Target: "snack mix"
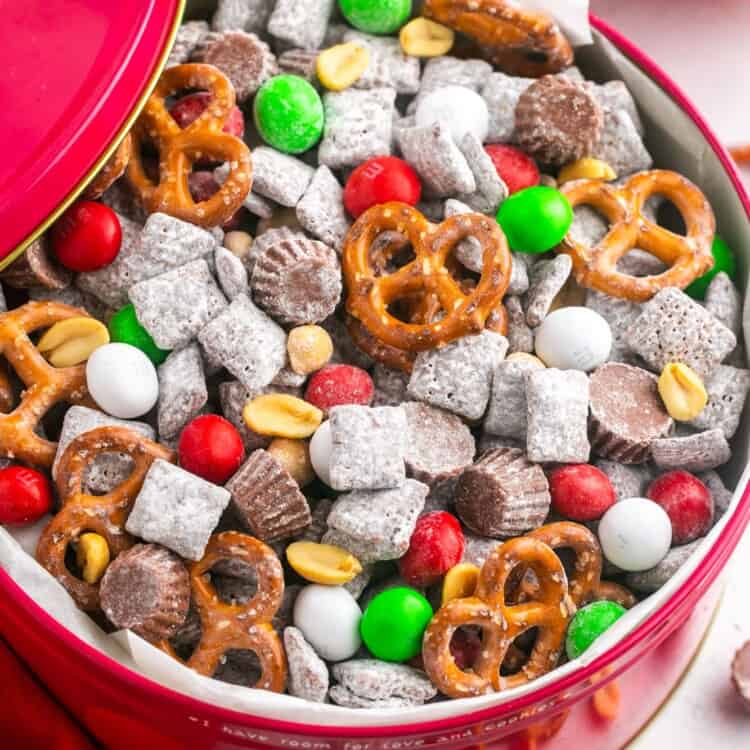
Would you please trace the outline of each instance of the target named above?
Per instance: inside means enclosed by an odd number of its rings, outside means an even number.
[[[551,18],[500,0],[435,0],[380,3],[373,0],[220,0],[212,21],[183,24],[166,70],[134,128],[84,196],[91,210],[75,206],[0,277],[0,523],[40,525],[36,559],[107,632],[127,628],[198,673],[219,680],[352,708],[395,708],[507,690],[538,678],[581,653],[631,607],[667,583],[727,509],[731,495],[721,478],[750,388],[732,251],[717,234],[713,210],[698,186],[676,172],[654,168],[637,106],[623,81],[589,82],[574,64],[574,50]],[[659,209],[669,201],[684,226],[673,231]]]

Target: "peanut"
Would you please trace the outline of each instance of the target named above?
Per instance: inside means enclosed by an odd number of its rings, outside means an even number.
[[[71,367],[85,362],[96,349],[109,343],[110,339],[107,327],[97,319],[86,317],[76,317],[61,321],[52,326],[42,337],[37,345],[39,350],[54,367],[62,368]]]
[[[253,237],[245,231],[229,231],[224,237],[224,247],[228,249],[240,259],[244,259],[249,253],[251,249],[253,241]]]
[[[286,550],[287,559],[291,567],[301,576],[307,580],[315,583],[329,585],[339,585],[349,582],[363,570],[359,561],[346,550],[335,546],[307,541],[293,542]]]
[[[312,466],[309,453],[309,446],[306,441],[283,438],[275,438],[267,449],[282,465],[297,483],[301,487],[308,485],[315,479],[316,475]]]
[[[472,596],[475,592],[479,575],[479,568],[473,564],[467,563],[460,563],[448,571],[443,582],[441,604],[444,605],[451,600],[468,597]]]
[[[330,336],[322,327],[315,325],[305,325],[292,329],[288,335],[287,348],[291,369],[298,374],[307,375],[321,369],[330,359],[333,353],[333,343]]]
[[[546,365],[539,358],[534,355],[528,353],[522,352],[516,352],[511,354],[506,357],[506,361],[525,361],[539,366],[546,369]]]
[[[110,561],[110,552],[106,540],[99,534],[88,532],[81,535],[77,540],[76,559],[78,565],[82,570],[82,577],[87,583],[94,584],[101,579]]]
[[[259,434],[277,437],[302,439],[309,437],[315,432],[322,422],[323,414],[319,409],[303,400],[289,395],[276,393],[263,395],[249,401],[245,406],[243,412],[243,418],[248,427]]]
[[[323,86],[334,91],[341,91],[350,87],[365,73],[370,61],[370,53],[366,48],[355,42],[349,42],[332,47],[322,52],[318,57],[316,63],[316,70],[318,78]]]
[[[590,157],[584,157],[563,167],[558,176],[558,180],[559,184],[575,180],[584,179],[610,181],[617,179],[617,174],[610,165],[603,161]]]
[[[446,55],[453,47],[455,40],[455,34],[452,29],[428,19],[419,17],[402,27],[399,35],[401,46],[405,54],[412,56],[428,58]]]
[[[707,404],[708,396],[704,385],[700,378],[691,368],[681,363],[668,363],[663,369],[658,382],[658,389],[667,410],[671,417],[678,421],[689,421],[697,417]]]

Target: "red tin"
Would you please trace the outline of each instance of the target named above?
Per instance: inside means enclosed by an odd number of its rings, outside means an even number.
[[[4,571],[0,569],[0,633],[74,716],[110,750],[157,747],[161,750],[232,750],[244,748],[290,748],[302,750],[404,750],[411,748],[452,748],[487,747],[516,750],[533,748],[607,750],[624,746],[660,707],[687,668],[705,634],[720,593],[719,577],[750,519],[750,488],[744,487],[742,498],[714,545],[683,585],[659,608],[626,637],[592,663],[560,678],[529,694],[498,707],[471,712],[452,719],[386,727],[368,727],[366,711],[357,726],[331,728],[305,723],[303,714],[294,724],[223,709],[172,691],[122,666],[77,638],[30,599]],[[750,202],[731,160],[699,113],[673,82],[648,57],[599,19],[591,18],[594,27],[656,83],[690,119],[723,168],[726,187],[750,217]],[[588,700],[595,690],[616,679],[623,699],[619,716],[610,723],[599,718]],[[555,736],[547,738],[553,728],[559,728]]]

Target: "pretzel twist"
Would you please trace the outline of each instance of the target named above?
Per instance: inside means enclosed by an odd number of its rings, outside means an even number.
[[[286,657],[279,637],[271,622],[282,602],[284,590],[284,578],[281,563],[271,548],[259,540],[243,533],[231,531],[214,535],[210,540],[203,558],[190,566],[190,572],[193,600],[199,612],[202,628],[201,639],[186,664],[204,676],[213,676],[222,658],[231,650],[251,650],[258,656],[263,672],[255,688],[283,692],[286,684],[287,666]],[[229,604],[222,601],[210,580],[209,572],[216,563],[225,560],[239,560],[254,568],[257,576],[257,593],[244,604]],[[165,641],[158,645],[167,653],[178,659],[170,644]]]
[[[185,64],[166,69],[133,129],[133,153],[127,171],[128,178],[149,213],[160,211],[204,227],[211,227],[223,224],[239,209],[252,186],[252,162],[249,149],[241,139],[222,131],[235,103],[235,92],[229,80],[215,67],[202,64]],[[196,203],[191,196],[188,179],[193,163],[208,156],[214,161],[227,162],[230,166],[229,174],[219,190],[207,200]],[[179,91],[194,88],[210,91],[211,100],[203,112],[187,127],[181,128],[167,110],[166,99]],[[159,182],[155,183],[146,173],[142,152],[145,142],[153,144],[159,152]]]
[[[424,15],[472,38],[484,51],[491,62],[510,74],[528,77],[540,77],[544,75],[557,73],[573,64],[574,58],[572,47],[552,18],[544,13],[523,9],[505,0],[427,0],[423,11]]]
[[[569,598],[566,574],[561,562],[553,550],[538,539],[519,537],[498,546],[491,554],[482,568],[474,596],[450,601],[438,611],[426,631],[423,642],[424,666],[431,679],[444,694],[454,698],[469,697],[516,687],[543,675],[555,667],[561,653],[568,623],[575,608]],[[482,650],[471,672],[460,670],[450,650],[450,643],[456,629],[469,625],[477,626],[483,630]],[[504,597],[509,576],[520,566],[532,570],[538,582],[535,598],[531,601],[510,605]],[[500,669],[515,639],[533,628],[538,628],[537,638],[526,664],[515,674],[501,676]]]
[[[652,170],[634,175],[621,187],[597,180],[581,180],[565,183],[560,189],[573,208],[583,205],[591,206],[607,218],[611,226],[605,237],[593,247],[577,242],[569,232],[557,250],[572,257],[574,274],[580,285],[635,302],[645,302],[666,287],[684,288],[713,267],[712,243],[716,227],[714,214],[705,196],[692,182],[677,173],[664,170]],[[676,206],[683,218],[687,231],[686,236],[676,234],[646,219],[641,212],[645,203],[654,194],[663,195]],[[636,277],[619,272],[616,267],[619,260],[633,248],[641,248],[663,261],[669,268],[661,274],[643,277]]]
[[[92,405],[86,386],[85,365],[56,369],[46,361],[29,337],[35,331],[49,327],[60,321],[75,317],[89,316],[84,310],[66,305],[46,301],[28,303],[9,312],[0,314],[0,353],[25,385],[20,402],[12,412],[12,391],[8,375],[0,372],[0,403],[8,413],[0,413],[0,456],[16,460],[42,468],[50,468],[55,456],[57,444],[38,435],[36,430],[45,414],[56,404],[62,402],[83,405]]]
[[[439,225],[430,224],[419,211],[403,203],[389,203],[372,207],[357,220],[346,239],[343,254],[343,270],[348,290],[347,311],[381,344],[406,352],[416,352],[437,348],[468,334],[482,331],[490,315],[499,306],[510,280],[511,258],[506,238],[495,221],[477,214],[455,215]],[[450,256],[457,243],[469,237],[477,238],[484,251],[482,274],[475,288],[466,292],[450,272]],[[391,231],[404,235],[411,245],[416,258],[392,273],[385,273],[387,261],[404,242],[390,242],[379,248],[379,255],[373,259],[372,249],[379,235]],[[392,303],[407,300],[415,305],[412,317],[418,322],[404,322],[388,311]]]
[[[123,427],[101,427],[81,434],[70,442],[58,464],[56,484],[62,508],[46,527],[38,542],[36,554],[37,561],[65,587],[81,609],[94,612],[100,608],[99,583],[91,584],[73,575],[64,563],[68,545],[85,532],[96,532],[106,540],[112,559],[133,545],[135,540],[124,531],[124,526],[150,466],[157,458],[172,462],[175,456],[173,452],[133,431]],[[89,465],[100,455],[113,452],[126,454],[134,460],[134,469],[127,479],[106,494],[98,496],[88,494],[83,490],[84,474]]]
[[[132,156],[133,148],[132,134],[128,133],[83,193],[82,198],[88,200],[95,200],[102,196],[110,186],[119,179],[125,172]]]

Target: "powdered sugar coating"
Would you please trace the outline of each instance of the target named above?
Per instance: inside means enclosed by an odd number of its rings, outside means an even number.
[[[530,285],[525,298],[527,323],[532,328],[538,327],[546,317],[554,300],[563,287],[570,276],[572,269],[572,260],[569,255],[562,254],[550,260],[537,261],[532,267],[531,272]]]
[[[480,420],[485,412],[490,398],[493,373],[498,364],[504,359],[508,346],[507,339],[499,334],[486,330],[479,334],[467,336],[442,348],[420,353],[417,357],[407,391],[410,397],[447,410],[469,420]]]
[[[239,257],[224,247],[217,247],[214,258],[217,279],[226,298],[230,301],[241,295],[247,295],[249,289],[247,268]]]
[[[735,334],[739,338],[742,327],[742,296],[728,275],[724,272],[720,272],[713,279],[707,289],[705,297],[705,307],[714,317]]]
[[[662,586],[668,582],[687,561],[703,542],[704,538],[700,538],[688,544],[672,548],[658,565],[646,571],[635,573],[628,573],[625,578],[625,583],[627,587],[645,594],[649,594],[659,590]]]
[[[705,384],[708,395],[708,403],[698,416],[688,424],[700,430],[720,428],[727,440],[731,439],[738,429],[746,400],[750,391],[750,370],[737,368],[726,365],[720,365]]]
[[[717,428],[691,435],[654,440],[651,445],[654,463],[662,469],[680,469],[694,473],[701,472],[717,468],[731,459],[731,449],[722,430]]]
[[[380,363],[377,363],[371,373],[374,385],[374,394],[371,406],[398,406],[408,398],[406,391],[409,379],[409,375],[401,371],[391,369]]]
[[[378,709],[387,708],[409,708],[415,705],[414,701],[403,698],[392,697],[373,701],[356,695],[341,685],[333,685],[329,691],[329,697],[333,703],[343,707],[350,708]]]
[[[325,701],[329,686],[329,675],[327,666],[305,639],[301,631],[294,627],[286,627],[283,633],[283,640],[287,658],[289,671],[288,690],[291,695],[310,701],[321,703]]]
[[[534,352],[534,334],[531,328],[527,325],[525,312],[520,298],[516,296],[506,296],[504,303],[508,316],[508,332],[507,336],[509,344],[508,354],[521,352],[522,353],[530,353]]]
[[[354,42],[369,51],[370,57],[368,66],[364,73],[354,84],[355,88],[364,89],[383,87],[394,87],[399,95],[416,94],[420,87],[421,67],[418,58],[405,54],[398,39],[391,37],[382,37],[370,35],[354,30],[347,30],[342,39],[343,42]]]
[[[397,559],[403,556],[408,548],[410,539],[429,490],[427,486],[415,480],[407,479],[400,487],[376,491],[358,490],[341,496],[336,500],[328,517],[329,532],[322,538],[325,543],[338,544],[351,552],[363,563]]]
[[[526,377],[530,373],[544,368],[543,363],[525,359],[500,362],[494,373],[492,391],[488,411],[483,424],[484,430],[488,433],[522,440],[526,439],[527,427]]]
[[[165,66],[167,68],[185,63],[189,61],[194,51],[204,37],[209,31],[209,27],[207,22],[198,20],[194,20],[181,24],[178,30],[176,37]]]
[[[654,472],[649,464],[630,465],[604,459],[598,459],[593,464],[605,474],[613,485],[618,501],[624,499],[632,497],[644,497],[648,486],[654,477]]]
[[[330,411],[331,437],[332,443],[330,461],[331,486],[337,490],[368,489],[381,489],[401,486],[405,478],[405,465],[407,422],[405,413],[401,407],[370,407],[349,405],[333,407]]]
[[[653,165],[653,160],[646,148],[636,126],[628,113],[624,110],[612,110],[605,108],[603,112],[603,126],[599,140],[595,144],[590,155],[609,164],[619,176],[625,176],[650,169]]]
[[[321,47],[325,38],[329,21],[335,4],[335,0],[277,0],[275,8],[270,17],[267,27],[269,33],[278,39],[291,45],[305,49],[317,49]]]
[[[299,159],[266,146],[262,146],[253,150],[253,191],[283,206],[295,208],[308,188],[315,174],[315,169]]]
[[[125,526],[128,532],[147,541],[159,543],[187,559],[196,561],[202,558],[210,537],[230,499],[230,494],[226,489],[219,487],[161,459],[157,459],[150,467]]]
[[[212,18],[212,28],[217,31],[236,30],[242,30],[252,32],[260,32],[265,30],[269,16],[275,4],[275,0],[218,0],[216,10]]]
[[[459,200],[467,204],[476,212],[488,214],[496,213],[500,205],[508,196],[508,188],[499,175],[497,169],[489,155],[485,150],[481,141],[472,132],[467,132],[463,139],[457,144],[474,176],[476,189],[473,193],[458,196]]]
[[[369,700],[381,700],[394,697],[404,698],[420,704],[437,696],[437,690],[424,672],[404,664],[389,663],[373,659],[355,659],[335,664],[332,669],[333,677],[342,685],[354,694]]]
[[[336,177],[328,167],[321,165],[315,173],[306,191],[296,206],[297,217],[301,225],[316,238],[340,252],[351,225],[343,204],[343,190]]]

